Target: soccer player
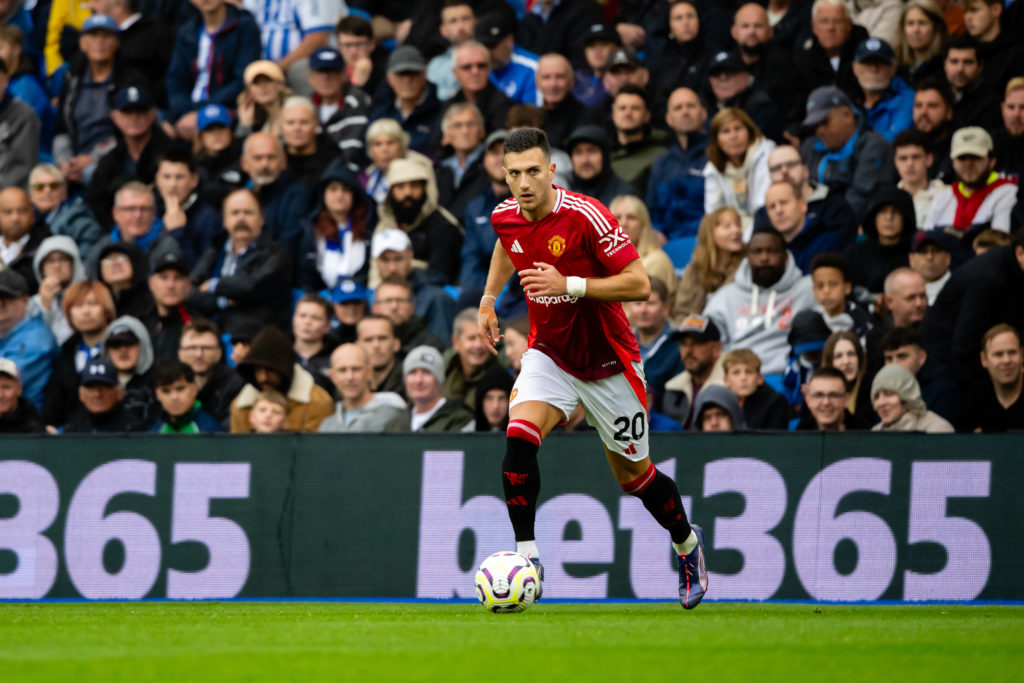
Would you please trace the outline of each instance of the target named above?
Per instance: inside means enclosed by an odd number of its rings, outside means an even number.
[[[598,429],[611,470],[624,491],[638,498],[670,535],[679,559],[679,597],[687,610],[697,606],[706,591],[708,579],[703,556],[703,531],[689,523],[674,480],[656,470],[648,455],[646,389],[639,351],[620,302],[648,300],[650,283],[637,252],[608,209],[595,199],[551,185],[555,170],[545,132],[526,127],[509,133],[504,142],[504,169],[513,196],[496,206],[490,219],[499,239],[494,250],[479,311],[479,326],[486,346],[495,354],[495,344],[502,339],[493,305],[508,280],[517,270],[527,297],[531,328],[530,347],[522,356],[522,370],[512,390],[506,452],[502,467],[504,493],[519,552],[535,561],[539,558],[534,529],[540,478],[537,455],[542,439],[581,403],[591,424]]]

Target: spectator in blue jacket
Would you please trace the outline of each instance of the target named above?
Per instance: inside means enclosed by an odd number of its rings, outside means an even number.
[[[540,105],[536,83],[536,75],[538,64],[537,55],[515,44],[516,20],[511,14],[502,12],[483,16],[477,21],[475,31],[476,39],[490,50],[492,69],[490,80],[503,92],[517,103]]]
[[[666,283],[656,277],[650,277],[650,297],[645,301],[634,301],[628,304],[631,318],[634,324],[633,331],[638,342],[648,390],[658,396],[662,392],[667,381],[685,370],[677,345],[672,342],[673,329],[669,319],[670,306],[672,302]]]
[[[36,213],[36,220],[47,224],[52,235],[64,235],[74,240],[80,254],[88,254],[96,243],[102,236],[103,229],[81,196],[69,200],[67,182],[58,168],[54,164],[42,163],[33,168],[29,175],[29,196]]]
[[[463,222],[465,235],[461,250],[459,284],[462,291],[459,309],[467,307],[474,298],[477,302],[482,295],[492,254],[497,237],[490,222],[491,211],[502,201],[511,195],[505,179],[503,143],[508,132],[502,128],[488,136],[484,144],[485,149],[482,159],[482,165],[488,180],[482,191],[467,203]]]
[[[223,0],[192,0],[200,12],[180,27],[166,80],[169,104],[168,119],[175,124],[175,129],[180,137],[190,141],[195,136],[197,127],[197,111],[203,104],[212,103],[233,107],[244,86],[244,71],[247,65],[259,58],[261,50],[260,31],[252,15]]]
[[[287,158],[283,144],[280,139],[267,133],[258,132],[250,135],[244,143],[241,166],[250,179],[248,186],[259,199],[265,219],[266,228],[273,240],[293,254],[297,253],[302,239],[302,220],[307,216],[312,204],[311,189],[299,181],[287,167]]]
[[[706,151],[708,142],[706,131],[707,111],[696,92],[689,88],[681,87],[673,91],[669,98],[665,119],[676,138],[675,143],[652,164],[648,182],[646,201],[654,228],[669,238],[696,234],[703,216],[705,191],[702,171],[707,163]]]
[[[158,215],[162,216],[164,228],[179,244],[183,258],[188,268],[192,268],[217,236],[223,232],[219,212],[200,198],[198,191],[199,177],[195,160],[188,150],[172,146],[164,152],[157,163],[155,182]]]
[[[0,273],[0,357],[14,361],[20,374],[24,396],[37,407],[41,407],[45,388],[51,374],[53,360],[57,353],[57,344],[50,330],[40,317],[29,317],[27,313],[29,298],[28,284],[23,276],[11,269],[2,269]]]
[[[897,63],[894,51],[886,41],[876,38],[870,38],[861,42],[857,48],[852,69],[863,93],[863,106],[866,112],[867,123],[891,144],[898,133],[913,127],[914,90],[904,80],[896,75]]]
[[[805,274],[811,273],[810,265],[814,256],[822,253],[842,251],[847,245],[843,235],[832,226],[819,220],[820,216],[811,216],[808,211],[808,202],[802,195],[800,187],[785,181],[772,183],[765,194],[765,207],[772,226],[781,233],[787,244],[787,248],[792,255],[798,268]]]
[[[394,119],[409,136],[408,148],[434,158],[440,156],[440,135],[437,131],[443,108],[437,97],[434,85],[428,82],[426,76],[426,62],[418,49],[410,45],[403,45],[395,49],[388,59],[386,76],[387,88],[383,90],[383,103],[374,106],[369,118],[374,122],[381,119]],[[368,148],[371,137],[367,130]]]

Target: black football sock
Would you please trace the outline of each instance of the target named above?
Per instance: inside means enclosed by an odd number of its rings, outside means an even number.
[[[648,470],[634,481],[620,485],[624,491],[638,498],[661,526],[670,532],[673,543],[683,544],[692,532],[676,484],[671,478],[657,470],[652,463]]]
[[[506,454],[502,463],[502,482],[508,511],[517,542],[535,540],[535,529],[536,505],[540,488],[540,475],[537,457],[540,441],[540,432],[531,424],[522,420],[509,422]]]

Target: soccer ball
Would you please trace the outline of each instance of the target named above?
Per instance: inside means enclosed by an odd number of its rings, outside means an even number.
[[[494,613],[503,613],[520,612],[534,603],[539,589],[539,578],[535,567],[527,557],[514,552],[502,551],[493,554],[484,560],[475,576],[475,583],[477,595],[484,608]]]

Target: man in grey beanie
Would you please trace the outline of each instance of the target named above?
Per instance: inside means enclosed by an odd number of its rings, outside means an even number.
[[[441,352],[431,346],[424,345],[413,348],[407,355],[403,363],[403,374],[406,393],[412,406],[410,417],[410,431],[431,433],[472,431],[474,416],[460,401],[448,401],[441,395],[445,368]]]

